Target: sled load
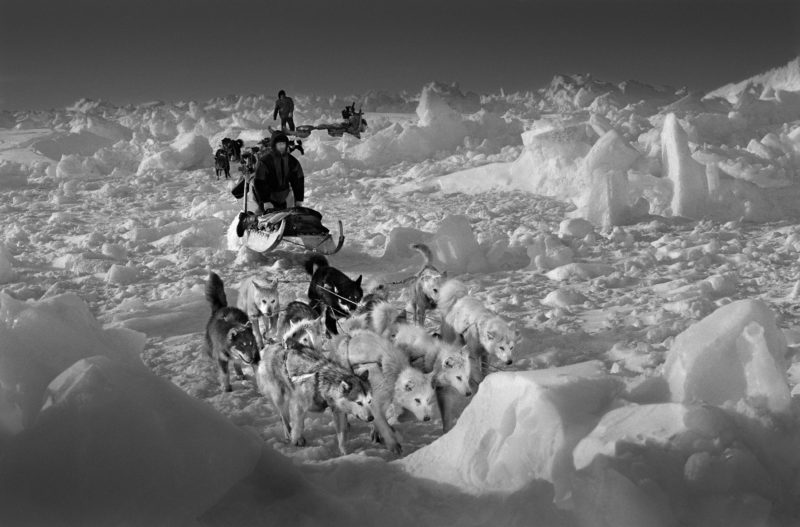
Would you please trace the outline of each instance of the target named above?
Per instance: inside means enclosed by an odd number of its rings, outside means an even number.
[[[339,123],[314,125],[303,125],[297,126],[295,131],[283,131],[289,136],[293,136],[301,139],[309,137],[314,130],[326,130],[331,137],[341,137],[346,133],[354,136],[360,139],[362,133],[366,131],[368,122],[364,119],[362,110],[356,110],[354,102],[352,105],[346,106],[342,113],[343,121]],[[278,131],[270,127],[270,132],[274,133]]]
[[[256,252],[265,253],[273,251],[283,242],[302,247],[307,250],[326,255],[336,254],[343,246],[344,238],[342,222],[338,220],[338,235],[335,239],[329,229],[322,224],[322,214],[315,210],[307,207],[295,207],[284,210],[271,210],[261,215],[250,212],[243,212],[234,219],[229,231],[229,240],[237,238],[241,244]]]

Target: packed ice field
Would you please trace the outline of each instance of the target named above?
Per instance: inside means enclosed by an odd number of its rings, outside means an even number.
[[[800,276],[800,58],[783,67],[708,93],[628,82],[613,84],[586,75],[560,76],[538,91],[478,95],[436,82],[415,93],[330,97],[295,95],[295,123],[336,122],[339,109],[357,99],[370,123],[362,139],[312,134],[299,158],[306,175],[306,205],[322,212],[326,225],[342,219],[347,242],[329,263],[353,278],[363,274],[366,291],[383,284],[399,309],[409,301],[401,282],[417,273],[423,259],[409,245],[423,242],[433,249],[435,265],[466,284],[472,296],[521,330],[512,366],[496,362],[451,431],[443,435],[441,421],[402,420],[396,427],[404,450],[399,457],[371,441],[368,424],[352,419],[348,455],[340,456],[328,414],[310,414],[304,447],[287,445],[276,410],[256,388],[251,371],[223,394],[215,365],[202,349],[210,309],[202,292],[210,270],[221,275],[230,305],[236,305],[237,285],[247,277],[278,278],[281,303],[307,299],[306,252],[286,245],[265,256],[242,247],[230,228],[241,206],[228,192],[234,182],[215,179],[212,154],[223,137],[242,138],[248,147],[267,136],[274,100],[264,95],[121,106],[84,99],[63,110],[0,112],[0,475],[0,525],[336,525],[763,526],[800,525],[800,416],[797,404]],[[434,312],[425,326],[434,333],[440,315]]]

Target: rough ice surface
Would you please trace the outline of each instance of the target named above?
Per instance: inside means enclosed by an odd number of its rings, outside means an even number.
[[[670,349],[664,367],[664,374],[669,383],[673,400],[681,402],[700,401],[715,405],[745,401],[778,413],[789,411],[790,395],[785,373],[786,369],[786,341],[782,332],[777,328],[773,312],[763,302],[754,300],[740,300],[722,307],[678,335]]]
[[[430,243],[431,248],[437,259],[442,264],[443,268],[455,274],[482,272],[488,271],[488,263],[484,254],[476,240],[468,218],[464,216],[447,216],[440,224]]]
[[[800,58],[793,58],[786,66],[782,66],[739,82],[726,85],[709,92],[706,96],[707,98],[720,97],[726,98],[729,102],[734,103],[741,97],[744,91],[753,86],[761,86],[766,89],[773,90],[800,91]]]
[[[14,269],[14,259],[7,246],[0,243],[0,284],[11,282],[16,276]]]
[[[46,386],[59,373],[79,359],[95,355],[104,355],[126,363],[140,363],[139,355],[144,346],[145,335],[126,329],[103,329],[91,313],[86,303],[74,294],[61,295],[34,302],[20,302],[0,292],[0,384],[19,393],[19,404],[25,423],[31,423],[39,411]]]
[[[136,282],[139,272],[137,268],[133,266],[126,266],[117,264],[113,264],[109,269],[106,276],[106,280],[110,283],[122,285],[128,285]]]
[[[573,305],[580,304],[586,301],[586,297],[579,292],[565,288],[552,291],[546,295],[541,301],[542,304],[551,307],[568,307]]]
[[[736,421],[736,417],[711,406],[665,403],[625,406],[607,413],[592,432],[579,443],[573,454],[578,476],[575,481],[575,501],[580,521],[586,525],[676,525],[766,525],[774,502],[783,491],[780,472],[770,468],[771,458],[764,443],[760,444],[747,430],[750,426]],[[785,462],[796,468],[796,456],[785,456]],[[783,448],[779,441],[772,448]]]
[[[570,263],[558,267],[546,273],[547,277],[555,281],[564,281],[572,279],[588,280],[613,273],[616,269],[612,266],[607,264],[584,262]]]
[[[202,402],[191,397],[167,381],[160,379],[143,366],[126,364],[104,356],[95,356],[75,362],[48,385],[42,409],[34,424],[6,443],[0,467],[4,476],[0,485],[0,516],[3,524],[80,525],[117,524],[181,524],[196,517],[222,496],[229,487],[253,470],[262,448],[258,439],[247,434]]]
[[[574,450],[573,457],[576,471],[589,467],[598,456],[614,457],[624,455],[625,448],[633,446],[665,448],[669,446],[692,449],[692,442],[705,438],[710,441],[724,433],[719,424],[720,413],[715,414],[713,410],[700,406],[692,407],[677,403],[663,403],[665,404],[633,405],[615,409],[605,414],[591,433],[581,440]]]
[[[704,167],[692,159],[688,146],[688,136],[681,126],[675,114],[668,114],[664,120],[661,138],[662,142],[663,162],[667,176],[673,183],[673,194],[671,207],[673,214],[696,219],[704,217],[708,193],[707,180]]]
[[[577,443],[595,424],[595,416],[604,412],[619,389],[618,381],[606,375],[600,363],[590,362],[540,371],[492,374],[483,381],[478,392],[450,432],[433,443],[406,457],[400,464],[412,475],[453,485],[473,494],[509,493],[522,488],[532,480],[544,480],[554,484],[557,501],[568,493],[569,479],[573,471],[571,452]]]
[[[149,472],[163,493],[140,506],[147,524],[230,525],[298,524],[351,526],[377,519],[381,525],[653,525],[786,527],[796,524],[800,459],[794,394],[800,394],[796,322],[800,148],[800,102],[791,65],[721,99],[633,82],[611,84],[587,75],[559,76],[539,92],[472,94],[453,85],[431,84],[414,93],[369,95],[369,129],[360,140],[315,132],[306,142],[307,203],[323,213],[326,226],[343,219],[347,242],[329,262],[353,278],[362,273],[368,288],[383,283],[399,307],[409,299],[406,284],[422,264],[410,242],[431,245],[436,266],[458,274],[474,296],[522,330],[510,371],[491,375],[451,434],[441,435],[441,422],[399,422],[406,462],[371,442],[366,424],[351,422],[352,455],[338,458],[328,414],[308,416],[306,448],[286,444],[273,406],[258,395],[249,377],[234,380],[232,393],[220,394],[215,364],[203,354],[204,326],[210,312],[202,290],[209,269],[221,273],[230,304],[242,279],[255,274],[280,281],[281,302],[306,299],[305,253],[287,244],[266,256],[224,242],[240,206],[229,194],[231,182],[215,182],[210,153],[223,137],[242,138],[249,146],[266,135],[274,100],[262,95],[119,106],[85,99],[64,110],[0,112],[0,242],[11,269],[0,261],[0,468],[21,482],[42,475],[31,495],[57,497],[41,459],[59,469],[81,457],[82,436],[99,455],[126,445],[124,421],[107,433],[105,446],[89,423],[80,438],[69,425],[96,411],[122,407],[133,419],[130,437],[150,447],[151,460],[170,454],[155,467],[142,462],[121,503],[127,508],[148,490],[132,486]],[[334,122],[347,99],[296,94],[298,125]],[[696,197],[673,185],[690,174],[709,188],[698,220],[677,217],[672,202]],[[72,472],[87,477],[67,490],[100,489],[111,469],[134,470],[112,454],[105,466],[80,466]],[[232,462],[211,475],[194,445],[177,425],[185,413],[208,457],[224,447]],[[145,375],[139,356],[150,370],[206,406],[200,409]],[[84,497],[41,508],[83,525],[75,510]],[[777,315],[772,319],[759,308],[740,313],[743,298],[761,302]],[[55,429],[66,438],[60,451],[41,437]],[[61,374],[49,407],[41,411],[48,385]],[[243,462],[252,447],[252,430],[265,447]],[[83,508],[88,516],[113,502],[100,500]],[[428,330],[436,331],[436,312],[429,312]],[[554,378],[563,366],[581,371]],[[52,481],[63,484],[69,471],[61,470]],[[789,350],[781,346],[779,332],[789,336]],[[22,488],[9,497],[25,504]],[[723,305],[724,315],[702,320]],[[107,391],[103,378],[117,379]],[[193,481],[179,486],[181,473]]]
[[[418,253],[408,247],[414,243],[424,243],[430,247],[434,259],[432,264],[442,271],[447,271],[452,274],[487,272],[490,268],[490,263],[487,257],[487,250],[478,244],[468,218],[462,215],[450,215],[443,218],[441,222],[436,225],[436,231],[431,233],[408,228],[399,227],[392,230],[385,241],[383,259],[389,261],[404,260],[417,257]]]
[[[27,185],[30,169],[23,164],[11,161],[0,161],[0,188],[17,188]]]
[[[170,170],[188,170],[210,166],[212,159],[212,152],[207,139],[200,135],[192,133],[185,133],[180,135],[165,149],[144,158],[139,165],[137,172],[141,173],[147,170],[156,168]]]

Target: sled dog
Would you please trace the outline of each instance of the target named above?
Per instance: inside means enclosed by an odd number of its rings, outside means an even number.
[[[243,379],[243,373],[239,362],[254,366],[259,360],[259,348],[252,330],[251,324],[246,313],[238,308],[228,306],[223,283],[218,274],[211,272],[205,286],[205,296],[211,307],[211,315],[207,323],[205,337],[207,354],[219,365],[219,379],[222,390],[228,392],[232,391],[229,373],[229,368],[231,361],[238,377]]]
[[[264,346],[264,342],[268,334],[276,332],[280,307],[278,287],[278,278],[269,283],[264,283],[254,276],[243,280],[239,287],[239,294],[237,302],[237,307],[246,313],[252,325],[254,334],[260,349]]]
[[[468,350],[472,363],[471,383],[475,391],[478,385],[488,372],[489,359],[492,354],[508,366],[512,363],[514,348],[519,337],[519,331],[501,317],[486,308],[482,302],[469,294],[464,284],[457,280],[450,280],[442,286],[440,293],[440,309],[443,313],[440,332],[445,342],[463,342]],[[459,412],[452,406],[453,399],[445,390],[439,394],[439,404],[445,430],[449,430]]]
[[[343,366],[325,357],[320,351],[298,344],[288,348],[275,343],[265,350],[265,359],[259,363],[256,376],[260,392],[270,397],[280,415],[287,441],[296,446],[304,446],[306,441],[303,435],[306,412],[322,412],[327,408],[331,408],[338,447],[342,455],[347,453],[346,446],[348,427],[347,418],[348,414],[367,422],[373,421],[372,406],[372,389],[366,372],[359,377]]]
[[[413,244],[409,246],[420,253],[424,259],[423,265],[417,273],[409,287],[410,310],[415,324],[424,325],[427,311],[437,308],[441,285],[447,278],[447,273],[439,271],[432,263],[433,256],[429,247],[424,244]]]
[[[432,417],[435,394],[432,374],[427,375],[412,366],[407,355],[384,338],[374,332],[363,330],[342,339],[332,353],[338,362],[357,372],[364,370],[369,371],[370,384],[373,388],[373,412],[375,419],[372,436],[374,440],[382,440],[389,450],[399,455],[401,448],[395,431],[392,427],[404,411],[408,409],[419,421],[429,421]]]
[[[325,314],[327,331],[332,335],[338,334],[337,320],[348,318],[354,311],[363,297],[363,291],[361,286],[362,276],[353,281],[339,270],[330,266],[326,258],[321,255],[313,255],[305,263],[306,270],[311,277],[308,293],[311,308],[318,315]]]

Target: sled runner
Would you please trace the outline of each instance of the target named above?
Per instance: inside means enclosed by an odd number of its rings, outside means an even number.
[[[283,242],[299,246],[311,251],[326,255],[336,254],[342,247],[345,239],[343,232],[342,222],[338,220],[338,236],[335,240],[329,229],[322,224],[322,216],[318,211],[305,207],[297,207],[286,210],[270,211],[257,217],[254,213],[244,213],[248,216],[245,221],[246,227],[239,241],[255,252],[268,253],[275,249]],[[235,230],[240,222],[236,216],[230,229]]]

